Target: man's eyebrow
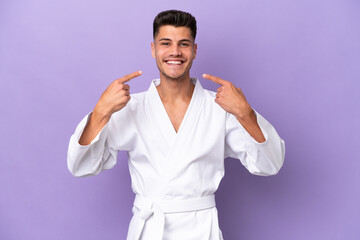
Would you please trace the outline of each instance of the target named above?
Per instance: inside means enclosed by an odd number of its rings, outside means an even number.
[[[167,38],[163,38],[159,39],[159,41],[173,41],[171,39]],[[188,39],[182,39],[178,41],[181,42],[190,42],[191,44],[192,41]]]
[[[190,42],[191,44],[192,41],[188,39],[183,39],[178,42]]]

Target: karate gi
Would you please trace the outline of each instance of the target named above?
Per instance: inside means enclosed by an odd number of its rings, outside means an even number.
[[[86,146],[79,145],[78,141],[89,118],[89,114],[80,122],[70,140],[68,154],[68,168],[74,176],[98,175],[102,170],[112,168],[116,163],[118,150],[124,150],[128,152],[128,161],[132,184],[132,189],[136,196],[133,209],[133,216],[130,223],[127,239],[132,240],[218,240],[223,239],[218,223],[218,216],[215,204],[214,195],[224,174],[224,158],[229,157],[240,159],[241,163],[253,174],[260,175],[272,175],[277,173],[283,164],[285,149],[284,141],[279,137],[273,126],[257,113],[257,121],[266,139],[264,143],[259,143],[251,137],[234,116],[226,112],[214,101],[216,93],[203,89],[198,79],[191,78],[192,82],[195,86],[192,98],[177,134],[159,97],[156,87],[160,82],[159,78],[153,81],[148,91],[131,95],[131,99],[125,107],[112,115],[109,121],[91,143]]]

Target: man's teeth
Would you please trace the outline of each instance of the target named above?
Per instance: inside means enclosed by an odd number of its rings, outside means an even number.
[[[168,64],[179,64],[177,65],[181,64],[181,61],[167,61]]]

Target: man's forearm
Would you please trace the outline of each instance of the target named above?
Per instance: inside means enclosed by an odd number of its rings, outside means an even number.
[[[110,116],[104,115],[99,114],[94,111],[93,111],[87,124],[85,127],[83,132],[79,140],[79,144],[82,145],[89,145],[98,134],[105,125],[106,125],[110,118]]]
[[[260,127],[257,122],[257,118],[255,113],[253,109],[252,112],[250,114],[245,117],[235,116],[240,123],[244,128],[256,141],[260,143],[265,142],[266,139],[265,138],[262,132]]]

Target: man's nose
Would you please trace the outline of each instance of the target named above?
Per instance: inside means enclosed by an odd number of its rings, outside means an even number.
[[[170,55],[171,54],[173,56],[180,56],[181,54],[181,50],[179,46],[175,45],[173,45],[171,49]]]

